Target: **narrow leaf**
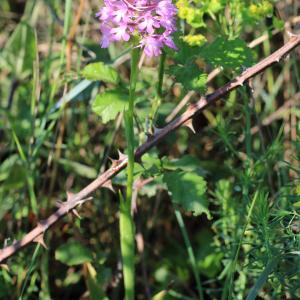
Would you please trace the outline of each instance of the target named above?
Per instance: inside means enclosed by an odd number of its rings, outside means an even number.
[[[272,273],[278,262],[278,259],[276,258],[269,262],[257,280],[255,284],[251,289],[250,292],[247,297],[246,300],[255,300],[257,296],[260,289],[261,289],[268,279],[269,275]]]

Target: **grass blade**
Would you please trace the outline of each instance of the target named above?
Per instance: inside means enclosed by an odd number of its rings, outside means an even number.
[[[277,257],[276,259],[271,260],[267,265],[264,270],[258,278],[255,284],[251,289],[250,292],[247,297],[246,300],[255,300],[257,296],[260,289],[261,289],[268,279],[269,275],[273,272],[274,269],[277,265],[278,261]]]

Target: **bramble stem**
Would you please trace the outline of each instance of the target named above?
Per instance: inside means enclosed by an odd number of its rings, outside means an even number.
[[[200,98],[196,103],[190,104],[186,110],[178,117],[168,124],[144,143],[137,148],[135,155],[137,159],[141,158],[148,151],[159,143],[163,141],[167,135],[181,127],[189,120],[220,99],[225,97],[226,95],[240,87],[242,83],[247,81],[257,75],[261,73],[266,69],[279,62],[284,57],[297,47],[300,46],[300,34],[291,38],[288,42],[275,52],[258,63],[245,71],[241,74],[234,78],[229,82],[212,93]],[[82,204],[87,197],[105,184],[109,180],[115,176],[127,166],[127,159],[122,159],[118,164],[108,169],[71,198],[66,206],[62,206],[51,215],[41,222],[20,240],[16,241],[0,250],[0,262],[2,263],[22,249],[30,245],[39,236],[47,231],[63,217],[69,213],[80,204]]]
[[[127,176],[127,182],[126,197],[125,201],[121,195],[120,202],[120,233],[121,249],[123,264],[123,270],[125,294],[125,300],[134,300],[135,276],[135,268],[134,264],[135,252],[135,231],[133,219],[131,213],[131,208],[133,184],[134,160],[134,128],[133,124],[134,114],[134,103],[138,69],[139,49],[133,48],[131,55],[131,69],[129,95],[129,103],[128,110],[124,113],[125,123],[125,130],[127,142],[127,153],[128,157]]]

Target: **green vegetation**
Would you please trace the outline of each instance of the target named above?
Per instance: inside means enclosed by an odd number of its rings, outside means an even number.
[[[289,30],[296,34],[300,7],[297,1],[245,0],[178,0],[178,29],[174,38],[179,51],[166,48],[160,57],[140,61],[142,67],[136,70],[140,53],[136,48],[132,51],[130,43],[113,43],[106,49],[100,48],[99,23],[95,16],[101,6],[101,1],[5,0],[0,2],[0,239],[2,249],[18,240],[57,210],[57,204],[64,202],[70,192],[77,193],[109,168],[126,154],[129,158],[129,167],[112,178],[113,190],[102,187],[96,190],[91,201],[87,201],[77,208],[80,218],[73,209],[41,237],[0,263],[0,299],[123,299],[127,289],[127,299],[248,299],[300,299],[300,109],[300,92],[299,47],[279,62],[193,117],[193,130],[183,127],[173,131],[139,160],[133,161],[133,149],[150,140],[170,121],[185,111],[190,103],[194,103],[203,95],[210,94],[282,46],[290,37]],[[122,264],[127,282],[124,290]]]

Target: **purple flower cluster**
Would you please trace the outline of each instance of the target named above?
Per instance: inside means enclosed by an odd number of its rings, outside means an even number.
[[[131,36],[135,35],[139,37],[139,42],[138,46],[144,50],[145,55],[149,57],[161,55],[161,50],[165,45],[176,50],[176,46],[172,38],[172,33],[176,31],[176,17],[177,9],[171,0],[104,0],[104,5],[96,15],[99,19],[101,23],[100,28],[102,34],[101,47],[106,49],[112,41],[129,41]]]

